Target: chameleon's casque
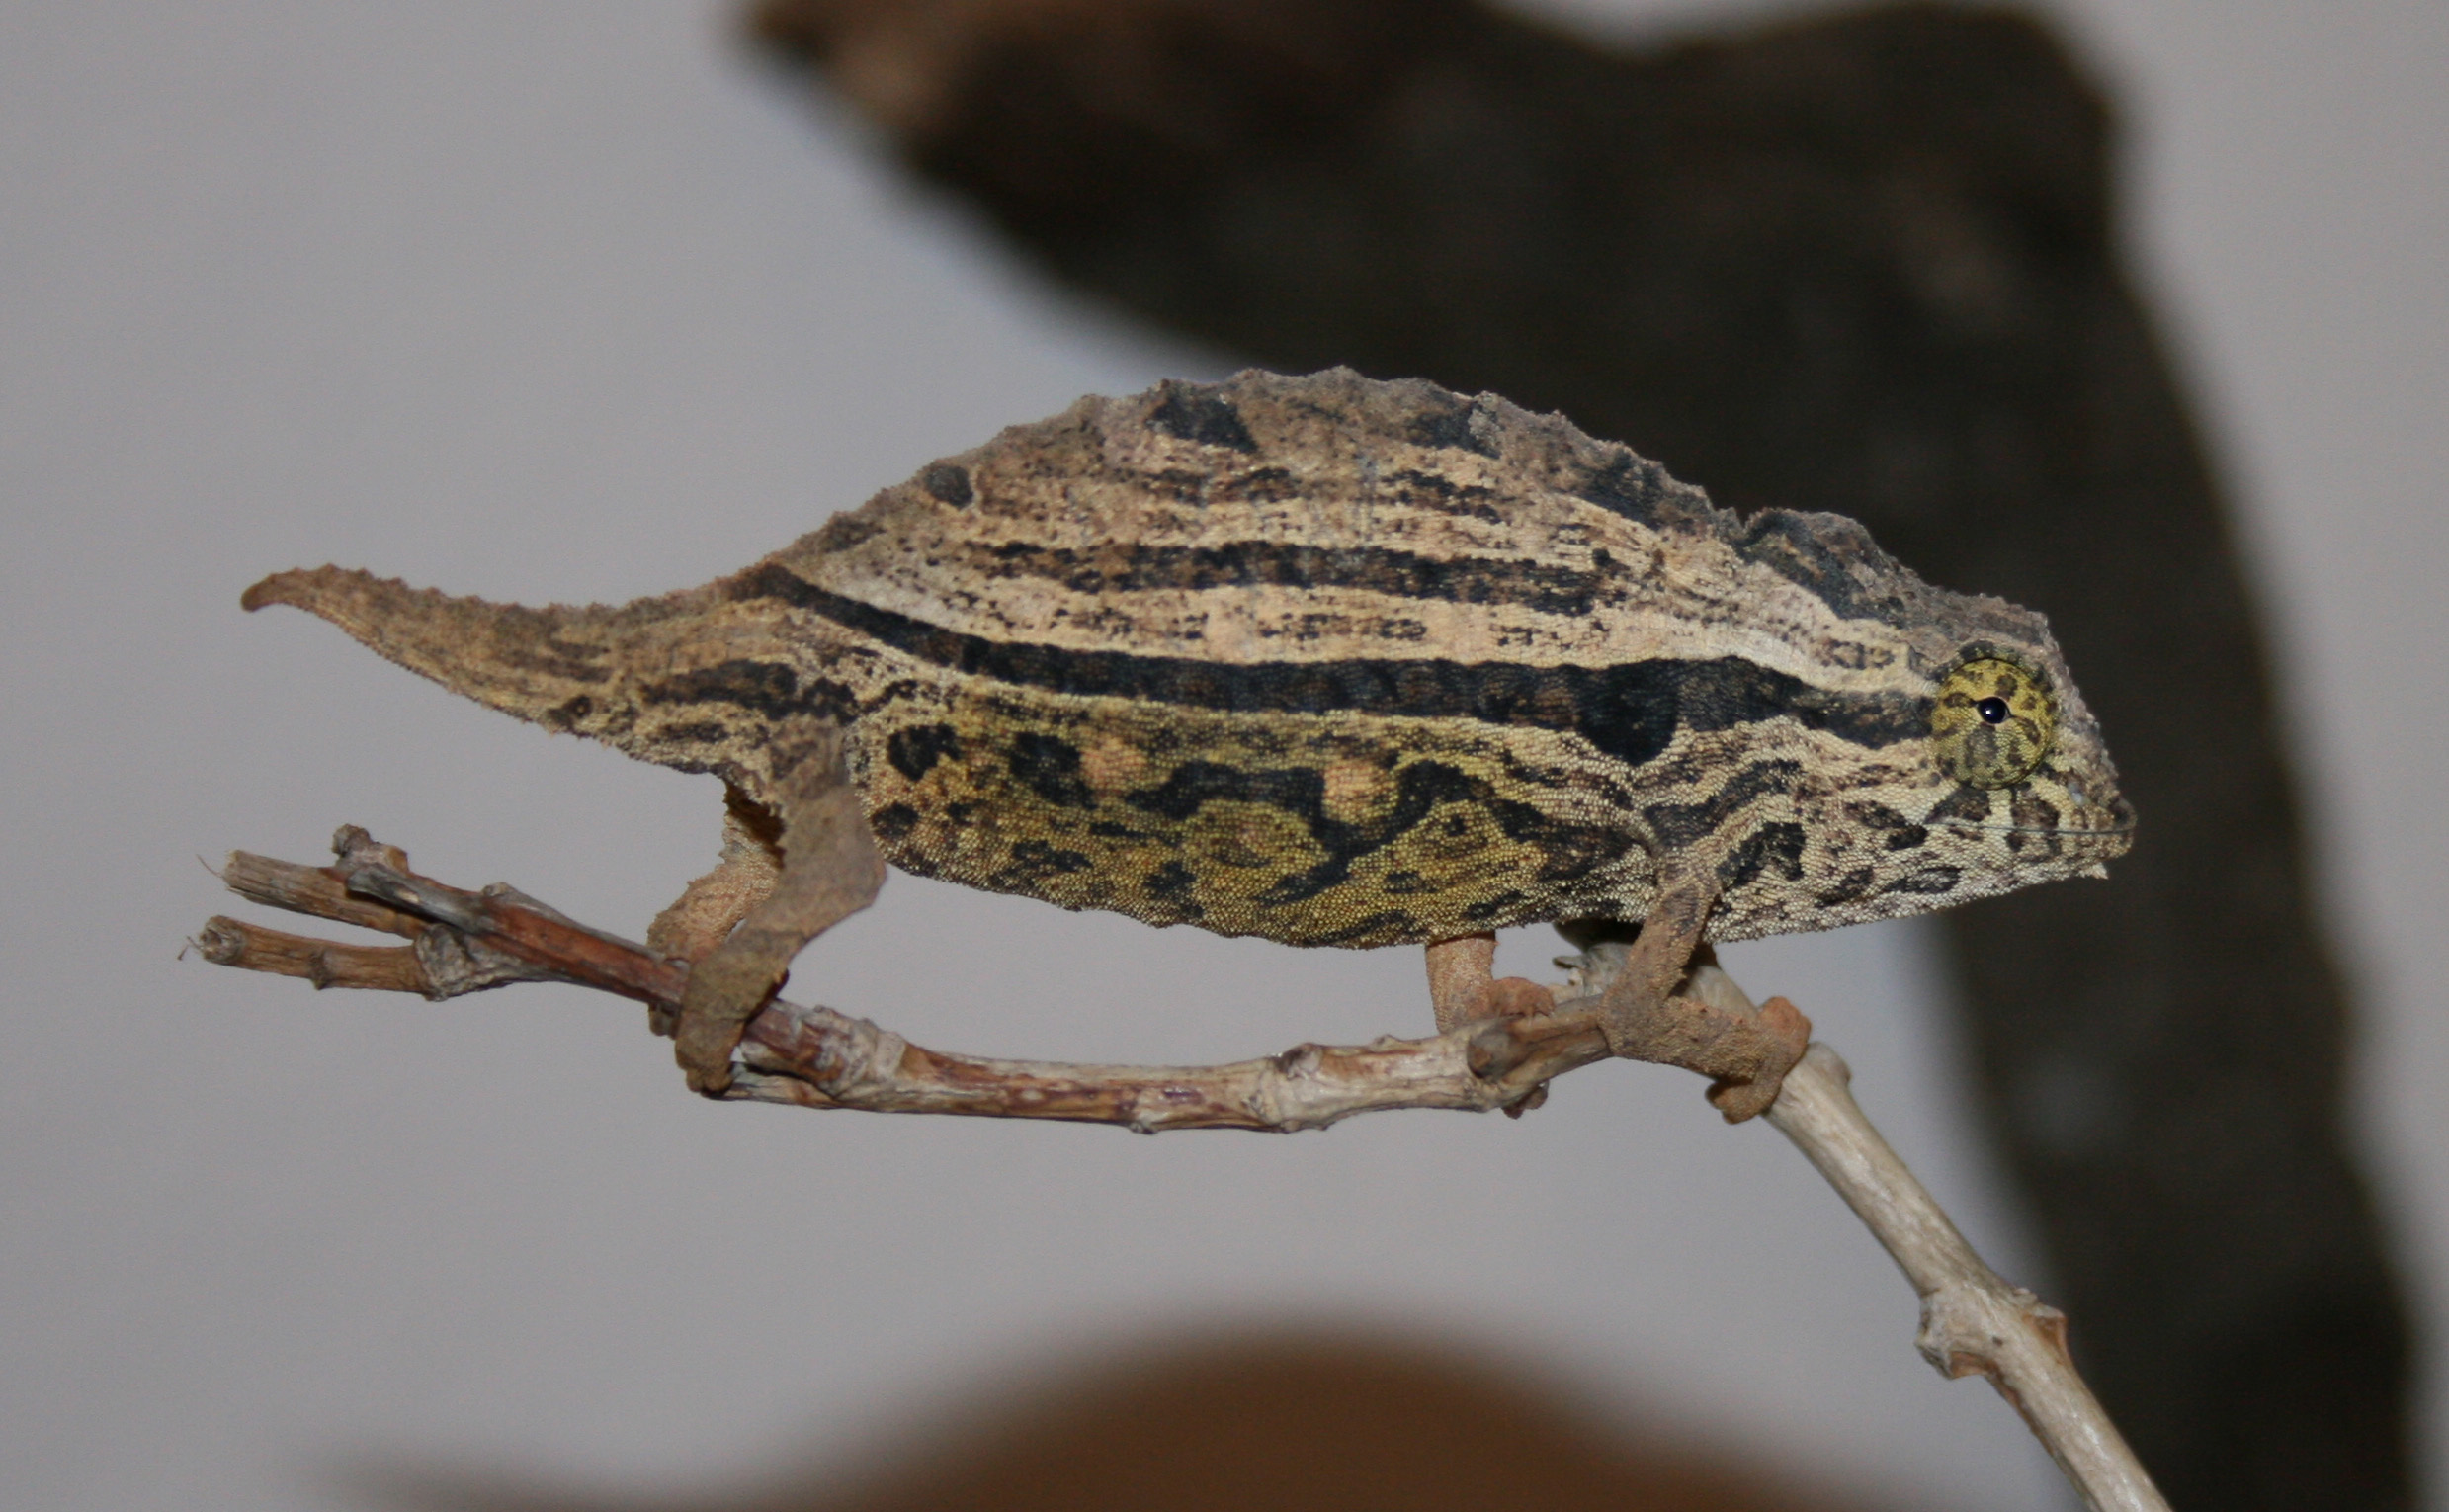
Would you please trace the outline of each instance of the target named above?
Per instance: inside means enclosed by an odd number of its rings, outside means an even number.
[[[496,708],[683,770],[719,772],[750,804],[768,804],[811,731],[842,730],[852,779],[884,855],[908,871],[1054,902],[1305,945],[1372,946],[1442,939],[1528,921],[1645,917],[1665,874],[1709,873],[1707,938],[1733,939],[1913,913],[2099,868],[2126,848],[2132,823],[2098,733],[2038,615],[1924,584],[1844,518],[1774,511],[1739,520],[1629,451],[1504,401],[1335,371],[1298,378],[1246,372],[1218,386],[1170,382],[1127,399],[1095,398],[940,462],[732,578],[624,607],[528,610],[445,597],[334,567],[268,578],[246,600],[309,608],[394,660]]]

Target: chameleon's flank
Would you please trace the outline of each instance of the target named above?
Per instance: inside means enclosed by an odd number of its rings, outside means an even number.
[[[720,1091],[739,1032],[807,939],[874,897],[884,863],[984,888],[1300,945],[1428,944],[1440,1025],[1537,1006],[1487,980],[1485,932],[1530,921],[1645,921],[1630,968],[1600,1009],[1614,1047],[1712,1073],[1731,1116],[1765,1108],[1807,1033],[1800,1023],[1721,1022],[1670,991],[1700,944],[1892,917],[2084,874],[2127,849],[2132,823],[2099,736],[2039,615],[1923,584],[1845,518],[1772,511],[1740,520],[1629,451],[1503,401],[1333,371],[1294,378],[1261,373],[1079,404],[937,463],[731,578],[620,607],[530,609],[451,597],[333,567],[271,576],[243,602],[305,607],[389,658],[496,709],[728,784],[725,860],[658,919],[649,943],[696,963],[676,1038],[694,1086]]]

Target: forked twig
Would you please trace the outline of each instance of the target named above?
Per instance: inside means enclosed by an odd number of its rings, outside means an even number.
[[[880,1112],[928,1113],[1107,1123],[1143,1133],[1205,1127],[1288,1132],[1325,1127],[1357,1113],[1411,1108],[1523,1111],[1543,1100],[1548,1080],[1609,1056],[1597,1020],[1575,1005],[1596,1000],[1623,962],[1624,946],[1608,941],[1583,952],[1553,1015],[1483,1020],[1423,1039],[1384,1038],[1362,1047],[1298,1046],[1278,1056],[1207,1067],[1154,1067],[987,1059],[927,1050],[866,1020],[774,1000],[749,1023],[727,1098]],[[1858,1108],[1841,1058],[1816,1042],[1765,1115],[1828,1180],[1899,1264],[1923,1302],[1919,1349],[1944,1376],[1987,1375],[2096,1512],[2166,1512],[2166,1504],[2068,1358],[2064,1315],[1990,1271]],[[525,980],[589,985],[645,1003],[657,1032],[668,1032],[688,968],[633,943],[587,928],[503,884],[466,892],[411,872],[404,854],[349,826],[335,836],[336,865],[318,869],[236,852],[221,875],[233,891],[272,906],[402,936],[409,945],[372,948],[309,940],[216,915],[195,942],[211,962],[312,980],[317,986],[417,992],[438,999]],[[1699,965],[1683,986],[1723,1010],[1759,1011],[1715,964]]]

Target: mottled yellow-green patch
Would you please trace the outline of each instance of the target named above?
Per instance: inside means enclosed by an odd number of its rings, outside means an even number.
[[[1985,657],[1966,662],[1944,678],[1935,701],[1932,718],[1934,749],[1944,767],[1957,779],[1984,788],[2004,788],[2020,781],[2037,767],[2051,747],[2057,728],[2056,705],[2046,685],[2028,669],[2001,657]]]
[[[1625,868],[1647,872],[1647,858],[1623,837],[1623,824],[1539,762],[1539,732],[1478,733],[1425,721],[1299,714],[1213,714],[1105,701],[990,696],[948,686],[933,700],[906,699],[887,717],[861,724],[860,783],[887,857],[905,869],[980,887],[1170,923],[1308,944],[1370,945],[1430,940],[1541,918],[1640,892]]]

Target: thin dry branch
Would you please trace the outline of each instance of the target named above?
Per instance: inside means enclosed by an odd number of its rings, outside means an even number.
[[[1207,1067],[1151,1067],[987,1059],[927,1050],[862,1018],[775,1001],[750,1022],[727,1098],[828,1108],[1109,1123],[1142,1133],[1205,1127],[1286,1132],[1325,1127],[1357,1113],[1412,1108],[1522,1111],[1543,1099],[1548,1080],[1610,1055],[1596,1018],[1578,1005],[1595,1002],[1624,962],[1624,945],[1602,941],[1571,961],[1576,972],[1552,1015],[1482,1020],[1423,1040],[1382,1039],[1363,1047],[1298,1046],[1278,1056]],[[2094,1512],[2167,1512],[2166,1504],[2069,1360],[2064,1315],[1990,1271],[1858,1108],[1844,1063],[1825,1044],[1814,1044],[1765,1115],[1821,1172],[1899,1264],[1923,1303],[1919,1349],[1944,1376],[1985,1375],[2017,1409]],[[334,986],[416,992],[437,999],[523,980],[585,984],[646,1003],[657,1031],[667,1033],[688,969],[636,944],[587,928],[504,884],[466,892],[410,872],[405,854],[350,826],[335,836],[336,865],[317,869],[235,852],[221,876],[231,888],[263,904],[404,936],[408,947],[351,946],[315,941],[215,916],[195,942],[209,961]],[[1713,962],[1695,966],[1684,989],[1729,1013],[1761,1012]]]
[[[1933,1367],[1950,1379],[1982,1374],[2016,1409],[2089,1506],[2099,1512],[2168,1512],[2149,1474],[2079,1375],[2069,1354],[2066,1315],[1991,1271],[1863,1113],[1850,1092],[1850,1070],[1833,1048],[1815,1042],[1764,1117],[1797,1146],[1864,1222],[1905,1275],[1922,1303],[1917,1348]],[[1715,981],[1696,982],[1696,989],[1741,997],[1735,983],[1711,966]]]
[[[1535,1104],[1547,1080],[1609,1054],[1595,1018],[1583,1012],[1484,1021],[1421,1040],[1385,1038],[1364,1047],[1297,1046],[1279,1055],[1219,1066],[1149,1067],[993,1059],[929,1050],[872,1023],[823,1008],[774,1001],[749,1024],[738,1075],[724,1097],[811,1107],[1108,1123],[1145,1133],[1188,1128],[1234,1128],[1278,1132],[1321,1128],[1357,1113],[1406,1108],[1518,1109]],[[686,982],[687,968],[636,944],[588,929],[504,885],[468,892],[407,871],[404,855],[351,827],[336,836],[337,864],[318,869],[236,852],[222,874],[231,888],[268,905],[409,936],[410,948],[354,947],[302,939],[219,916],[209,921],[197,945],[214,963],[305,978],[319,986],[412,991],[436,1000],[520,980],[568,982],[618,993],[669,1014]]]
[[[206,959],[215,964],[309,980],[318,988],[337,987],[427,993],[432,978],[413,947],[377,947],[355,946],[287,934],[223,916],[209,919],[193,944]]]

